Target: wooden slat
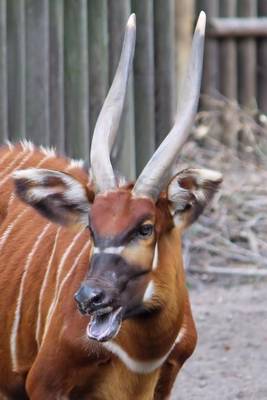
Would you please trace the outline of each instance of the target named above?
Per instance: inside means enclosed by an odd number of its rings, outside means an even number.
[[[173,122],[175,111],[176,90],[175,67],[175,4],[173,0],[157,0],[155,3],[154,16],[155,52],[155,67],[156,87],[155,91],[156,113],[156,139],[158,145],[170,130]]]
[[[186,73],[186,68],[190,53],[192,40],[192,36],[193,26],[195,18],[195,0],[175,0],[176,14],[176,19],[175,23],[176,33],[176,59],[177,81],[177,92],[178,94],[181,87]]]
[[[267,18],[232,18],[228,19],[224,18],[212,18],[208,21],[207,32],[207,37],[220,38],[233,38],[256,37],[267,36]],[[234,3],[232,1],[228,4],[232,7]]]
[[[9,77],[8,82],[8,115],[9,139],[13,141],[26,137],[26,68],[25,45],[25,1],[8,0],[7,5],[7,31],[8,53],[8,73]]]
[[[203,93],[213,96],[216,95],[219,88],[219,76],[220,72],[219,67],[219,49],[217,40],[210,38],[206,40],[203,71],[202,88]],[[213,17],[217,17],[219,13],[219,0],[202,0],[198,2],[198,11],[204,10],[209,18]]]
[[[87,20],[87,0],[65,0],[64,3],[65,27],[64,25],[65,33],[64,37],[65,39],[65,121],[66,143],[66,148],[68,155],[75,157],[82,157],[88,160],[89,154],[89,117],[88,78],[88,43]]]
[[[226,97],[232,100],[237,100],[237,54],[236,41],[231,38],[225,38],[220,41],[220,92]],[[227,145],[231,146],[233,148],[237,148],[237,136],[235,131],[236,127],[232,120],[229,118],[227,112],[222,117],[222,121],[223,125],[222,134],[221,140]],[[236,7],[237,5],[236,0],[222,0],[220,3],[220,15],[223,17],[234,17],[236,13]],[[229,19],[224,19],[227,21]]]
[[[26,125],[27,137],[32,139],[34,143],[48,145],[49,143],[49,57],[48,53],[49,47],[48,0],[26,0],[26,63],[27,61],[26,70]]]
[[[154,49],[153,26],[153,3],[151,0],[144,2],[137,0],[132,1],[133,10],[136,14],[137,22],[137,32],[136,49],[134,63],[134,85],[135,107],[135,121],[136,143],[136,161],[137,175],[139,174],[155,150],[155,121],[154,82]]]
[[[262,38],[258,40],[258,66],[257,70],[258,72],[257,79],[258,101],[258,106],[263,112],[267,113],[267,36],[266,38]],[[258,0],[258,11],[260,16],[267,16],[267,0]]]
[[[133,79],[131,75],[129,81],[127,95],[125,101],[125,105],[116,142],[112,153],[113,155],[113,159],[116,160],[115,165],[121,172],[131,179],[135,178],[135,148],[134,125],[134,110],[133,87]],[[109,12],[109,37],[110,41],[109,46],[109,62],[110,68],[109,73],[110,83],[112,82],[119,58],[122,46],[123,37],[126,23],[131,11],[130,0],[108,0]]]
[[[107,93],[109,80],[108,69],[108,19],[107,0],[92,0],[88,2],[88,24],[89,46],[89,76],[90,98],[90,136],[92,137],[93,130],[95,126],[96,120],[100,111]]]
[[[237,100],[237,56],[236,43],[234,39],[230,38],[226,38],[221,40],[220,45],[220,92],[225,96],[231,99]],[[220,12],[221,17],[234,17],[236,12],[236,0],[223,0],[220,4],[221,7]],[[229,21],[229,19],[224,19],[224,21]]]
[[[1,143],[8,138],[8,134],[7,108],[8,101],[7,96],[7,53],[6,30],[6,0],[1,0],[0,3],[0,88],[1,92],[0,99],[0,139]]]
[[[242,105],[248,107],[254,106],[254,101],[256,97],[256,44],[254,38],[248,38],[244,39],[240,39],[238,47],[239,78],[239,100]],[[239,16],[244,17],[252,17],[256,16],[257,12],[257,0],[238,0],[238,10]]]
[[[49,106],[50,114],[50,145],[55,146],[59,152],[64,153],[65,149],[64,126],[64,0],[49,0],[49,35],[50,33],[49,42],[50,48],[49,52],[50,56],[49,61],[50,85],[49,84],[50,94],[50,102]]]

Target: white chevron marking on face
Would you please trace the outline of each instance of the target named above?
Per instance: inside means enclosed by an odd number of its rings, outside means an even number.
[[[103,247],[105,248],[94,247],[93,254],[93,255],[100,254],[114,254],[118,255],[121,254],[124,249],[124,246],[120,246],[116,247]]]

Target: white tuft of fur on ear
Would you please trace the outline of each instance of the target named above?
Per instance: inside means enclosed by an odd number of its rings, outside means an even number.
[[[170,203],[170,210],[172,217],[173,215],[175,225],[180,225],[181,227],[185,227],[193,223],[203,211],[206,206],[213,197],[222,181],[222,174],[219,172],[207,169],[185,169],[176,175],[171,181],[167,190],[168,199]]]
[[[221,183],[223,178],[222,174],[220,172],[208,169],[192,169],[191,172],[192,170],[195,174],[196,179],[198,184],[200,185],[204,184],[209,181],[215,183]]]
[[[89,204],[86,189],[80,182],[70,175],[57,171],[44,169],[30,168],[29,169],[14,171],[13,178],[15,182],[17,196],[27,204],[32,206],[45,216],[50,219],[63,224],[67,224],[72,220],[87,225],[88,221]]]

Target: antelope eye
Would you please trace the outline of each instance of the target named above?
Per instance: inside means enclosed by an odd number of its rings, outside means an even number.
[[[153,231],[153,227],[154,228],[152,224],[145,224],[141,225],[138,229],[138,235],[142,238],[146,238],[152,235]]]

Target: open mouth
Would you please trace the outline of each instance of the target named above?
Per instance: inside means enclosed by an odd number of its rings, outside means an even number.
[[[117,307],[119,308],[114,309],[110,306],[98,310],[91,314],[91,319],[87,327],[87,336],[92,339],[102,342],[109,340],[115,336],[116,336],[119,331],[122,321],[123,311],[122,307]]]

